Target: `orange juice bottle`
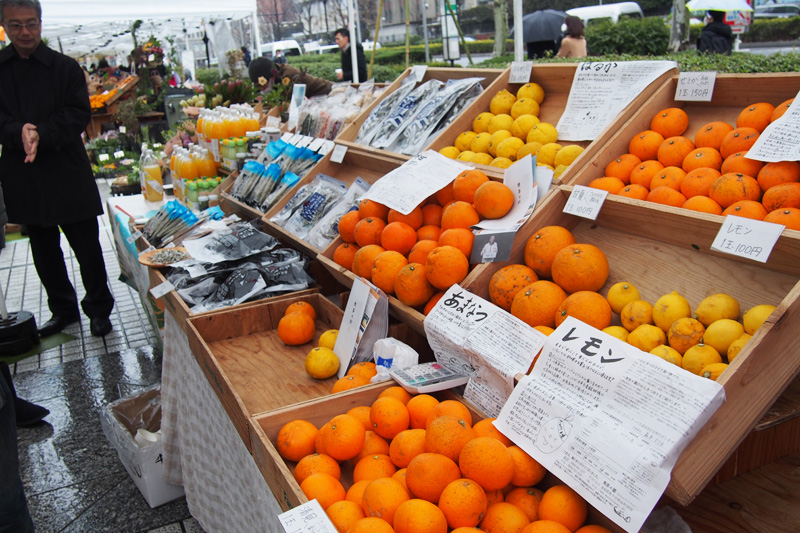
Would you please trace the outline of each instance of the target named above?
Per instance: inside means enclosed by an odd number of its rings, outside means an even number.
[[[255,112],[251,112],[246,114],[246,131],[259,131],[260,127],[257,114]]]
[[[188,151],[184,150],[182,154],[181,162],[179,166],[180,172],[181,177],[185,180],[192,180],[198,177],[198,170],[196,166],[194,161],[190,155]]]
[[[198,134],[202,135],[204,122],[205,122],[205,117],[206,111],[205,109],[201,109],[199,113],[199,114],[196,125],[196,130]]]

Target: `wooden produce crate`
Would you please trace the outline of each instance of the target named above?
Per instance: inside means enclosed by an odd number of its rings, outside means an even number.
[[[705,217],[686,217],[667,209],[654,209],[609,196],[595,222],[562,213],[571,189],[561,185],[556,193],[547,198],[520,232],[513,245],[510,262],[488,264],[468,277],[463,284],[474,293],[488,299],[488,284],[495,271],[508,264],[523,262],[524,248],[528,238],[545,225],[561,225],[571,230],[578,242],[594,244],[604,251],[609,260],[610,274],[607,283],[599,292],[604,295],[610,286],[620,281],[628,281],[638,287],[644,300],[654,302],[659,297],[674,290],[688,299],[694,309],[704,297],[721,292],[728,293],[739,301],[742,312],[758,304],[777,305],[776,311],[756,333],[718,380],[725,388],[726,400],[682,454],[673,470],[666,496],[686,506],[712,479],[800,370],[800,349],[794,341],[800,318],[800,264],[797,246],[785,245],[792,237],[782,236],[768,264],[733,260],[728,256],[710,252],[709,247],[720,224]],[[763,456],[739,460],[739,465],[753,468],[771,460]]]
[[[541,85],[545,93],[545,98],[541,105],[539,117],[541,121],[557,125],[565,110],[578,64],[534,64],[529,81]],[[509,83],[510,69],[503,72],[487,90],[482,94],[453,122],[434,140],[428,148],[436,151],[453,144],[460,133],[472,130],[472,123],[475,117],[482,112],[489,111],[491,99],[500,91],[504,89],[515,95],[523,84]],[[566,183],[574,173],[595,158],[604,139],[614,131],[617,125],[626,120],[671,76],[678,72],[674,69],[649,85],[647,89],[638,95],[598,137],[595,141],[557,141],[564,146],[574,144],[584,147],[584,152],[560,175],[559,180]],[[502,177],[502,169],[471,163],[488,174],[497,174],[499,169]]]

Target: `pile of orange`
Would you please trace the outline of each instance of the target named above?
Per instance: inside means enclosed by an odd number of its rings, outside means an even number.
[[[776,106],[764,101],[746,106],[738,115],[735,127],[723,121],[716,121],[700,126],[693,140],[684,135],[689,125],[689,115],[681,108],[662,109],[652,117],[650,128],[637,134],[630,140],[628,151],[607,165],[603,176],[593,180],[589,185],[621,196],[718,215],[733,215],[781,224],[790,229],[800,230],[800,163],[793,161],[766,163],[746,158],[747,153],[767,126],[782,116],[794,100],[790,99]]]
[[[295,346],[302,345],[311,342],[316,332],[316,322],[317,314],[315,308],[310,303],[303,301],[299,301],[291,304],[285,310],[284,315],[280,320],[277,328],[278,336],[286,345]]]
[[[349,369],[345,376],[336,381],[332,388],[332,393],[342,392],[366,385],[371,382],[371,378],[377,374],[376,364],[372,362],[361,362],[354,365]]]
[[[412,396],[400,387],[389,387],[370,405],[359,406],[336,416],[319,428],[305,420],[293,420],[281,428],[275,441],[277,451],[287,461],[295,462],[294,474],[306,498],[318,500],[339,533],[441,533],[483,530],[496,533],[575,532],[609,532],[600,526],[582,529],[587,519],[588,505],[575,491],[564,485],[556,485],[544,490],[536,487],[547,473],[540,464],[500,433],[488,418],[474,423],[469,409],[457,400],[439,400],[429,395]]]
[[[461,173],[447,186],[433,195],[407,215],[402,214],[376,202],[366,199],[360,202],[359,208],[342,216],[338,224],[339,235],[344,242],[334,250],[333,259],[337,264],[370,281],[388,295],[393,295],[406,305],[422,309],[427,313],[450,286],[461,282],[468,274],[474,236],[470,228],[483,219],[500,218],[509,212],[514,202],[514,194],[505,184],[490,180],[481,170],[471,169]]]
[[[97,93],[90,96],[90,104],[92,109],[95,110],[102,108],[108,100],[114,96],[118,91],[117,87],[102,93]]]

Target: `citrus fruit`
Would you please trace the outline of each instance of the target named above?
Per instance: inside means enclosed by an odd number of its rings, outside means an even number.
[[[545,93],[542,87],[538,83],[533,82],[525,84],[519,88],[516,94],[516,98],[520,99],[523,98],[531,98],[537,102],[538,104],[542,103],[545,97]]]
[[[695,317],[706,327],[715,321],[724,318],[732,319],[736,320],[739,316],[740,309],[738,301],[730,295],[723,293],[719,293],[707,297],[701,301],[695,311]]]
[[[743,317],[743,323],[745,332],[751,335],[753,335],[758,328],[763,324],[776,308],[774,306],[766,304],[762,304],[753,307],[746,312]]]
[[[648,352],[660,345],[667,343],[666,335],[662,329],[652,324],[642,324],[628,334],[627,342],[633,346],[645,352]]]
[[[526,139],[526,142],[541,142],[542,144],[555,143],[558,138],[558,133],[555,126],[549,123],[541,122],[531,128]]]
[[[610,287],[606,297],[614,313],[619,314],[624,306],[633,301],[641,299],[639,291],[634,285],[628,282],[618,282]]]
[[[339,368],[339,360],[335,353],[330,348],[324,347],[318,347],[311,350],[306,357],[304,366],[307,373],[312,377],[316,379],[326,379],[336,374]]]
[[[643,300],[635,300],[625,305],[620,313],[620,320],[623,327],[629,331],[632,331],[642,324],[653,324],[653,307],[650,303]]]
[[[660,345],[649,351],[650,354],[655,355],[663,359],[668,362],[676,365],[677,366],[682,367],[682,362],[683,356],[677,351],[673,348],[669,346],[665,345]]]
[[[682,355],[691,347],[699,343],[703,338],[705,331],[704,325],[699,321],[693,318],[683,317],[674,321],[667,333],[667,339],[670,346]]]
[[[495,115],[503,113],[508,113],[515,102],[517,98],[507,90],[503,89],[496,94],[490,101],[490,112]]]
[[[483,112],[474,118],[472,125],[473,132],[479,133],[486,132],[488,127],[488,122],[494,115],[489,112]]]
[[[332,329],[324,332],[320,337],[318,342],[318,346],[326,348],[333,350],[338,336],[338,329]]]
[[[703,368],[701,371],[700,376],[708,379],[717,380],[720,375],[729,365],[725,363],[711,363]]]
[[[683,317],[691,317],[691,307],[686,299],[675,291],[664,295],[657,300],[653,307],[653,322],[665,332],[667,332],[674,321]]]
[[[582,146],[576,145],[568,145],[561,148],[556,154],[554,161],[556,166],[563,165],[569,166],[584,150]]]
[[[713,347],[722,355],[726,355],[730,344],[741,336],[745,332],[742,323],[729,319],[720,319],[710,324],[706,329],[703,339],[704,343]]]
[[[701,343],[688,349],[683,358],[682,363],[683,368],[699,376],[703,368],[712,363],[721,363],[722,359],[718,351],[714,347]]]

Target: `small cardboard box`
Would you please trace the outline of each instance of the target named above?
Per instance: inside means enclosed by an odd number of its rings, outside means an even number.
[[[116,449],[119,457],[125,468],[152,509],[183,496],[185,491],[182,486],[169,484],[163,480],[164,465],[162,456],[164,447],[160,440],[141,448],[134,438],[135,432],[141,428],[154,433],[159,430],[161,421],[160,387],[156,386],[137,394],[117,401],[105,407],[101,413],[101,424],[103,432]]]

